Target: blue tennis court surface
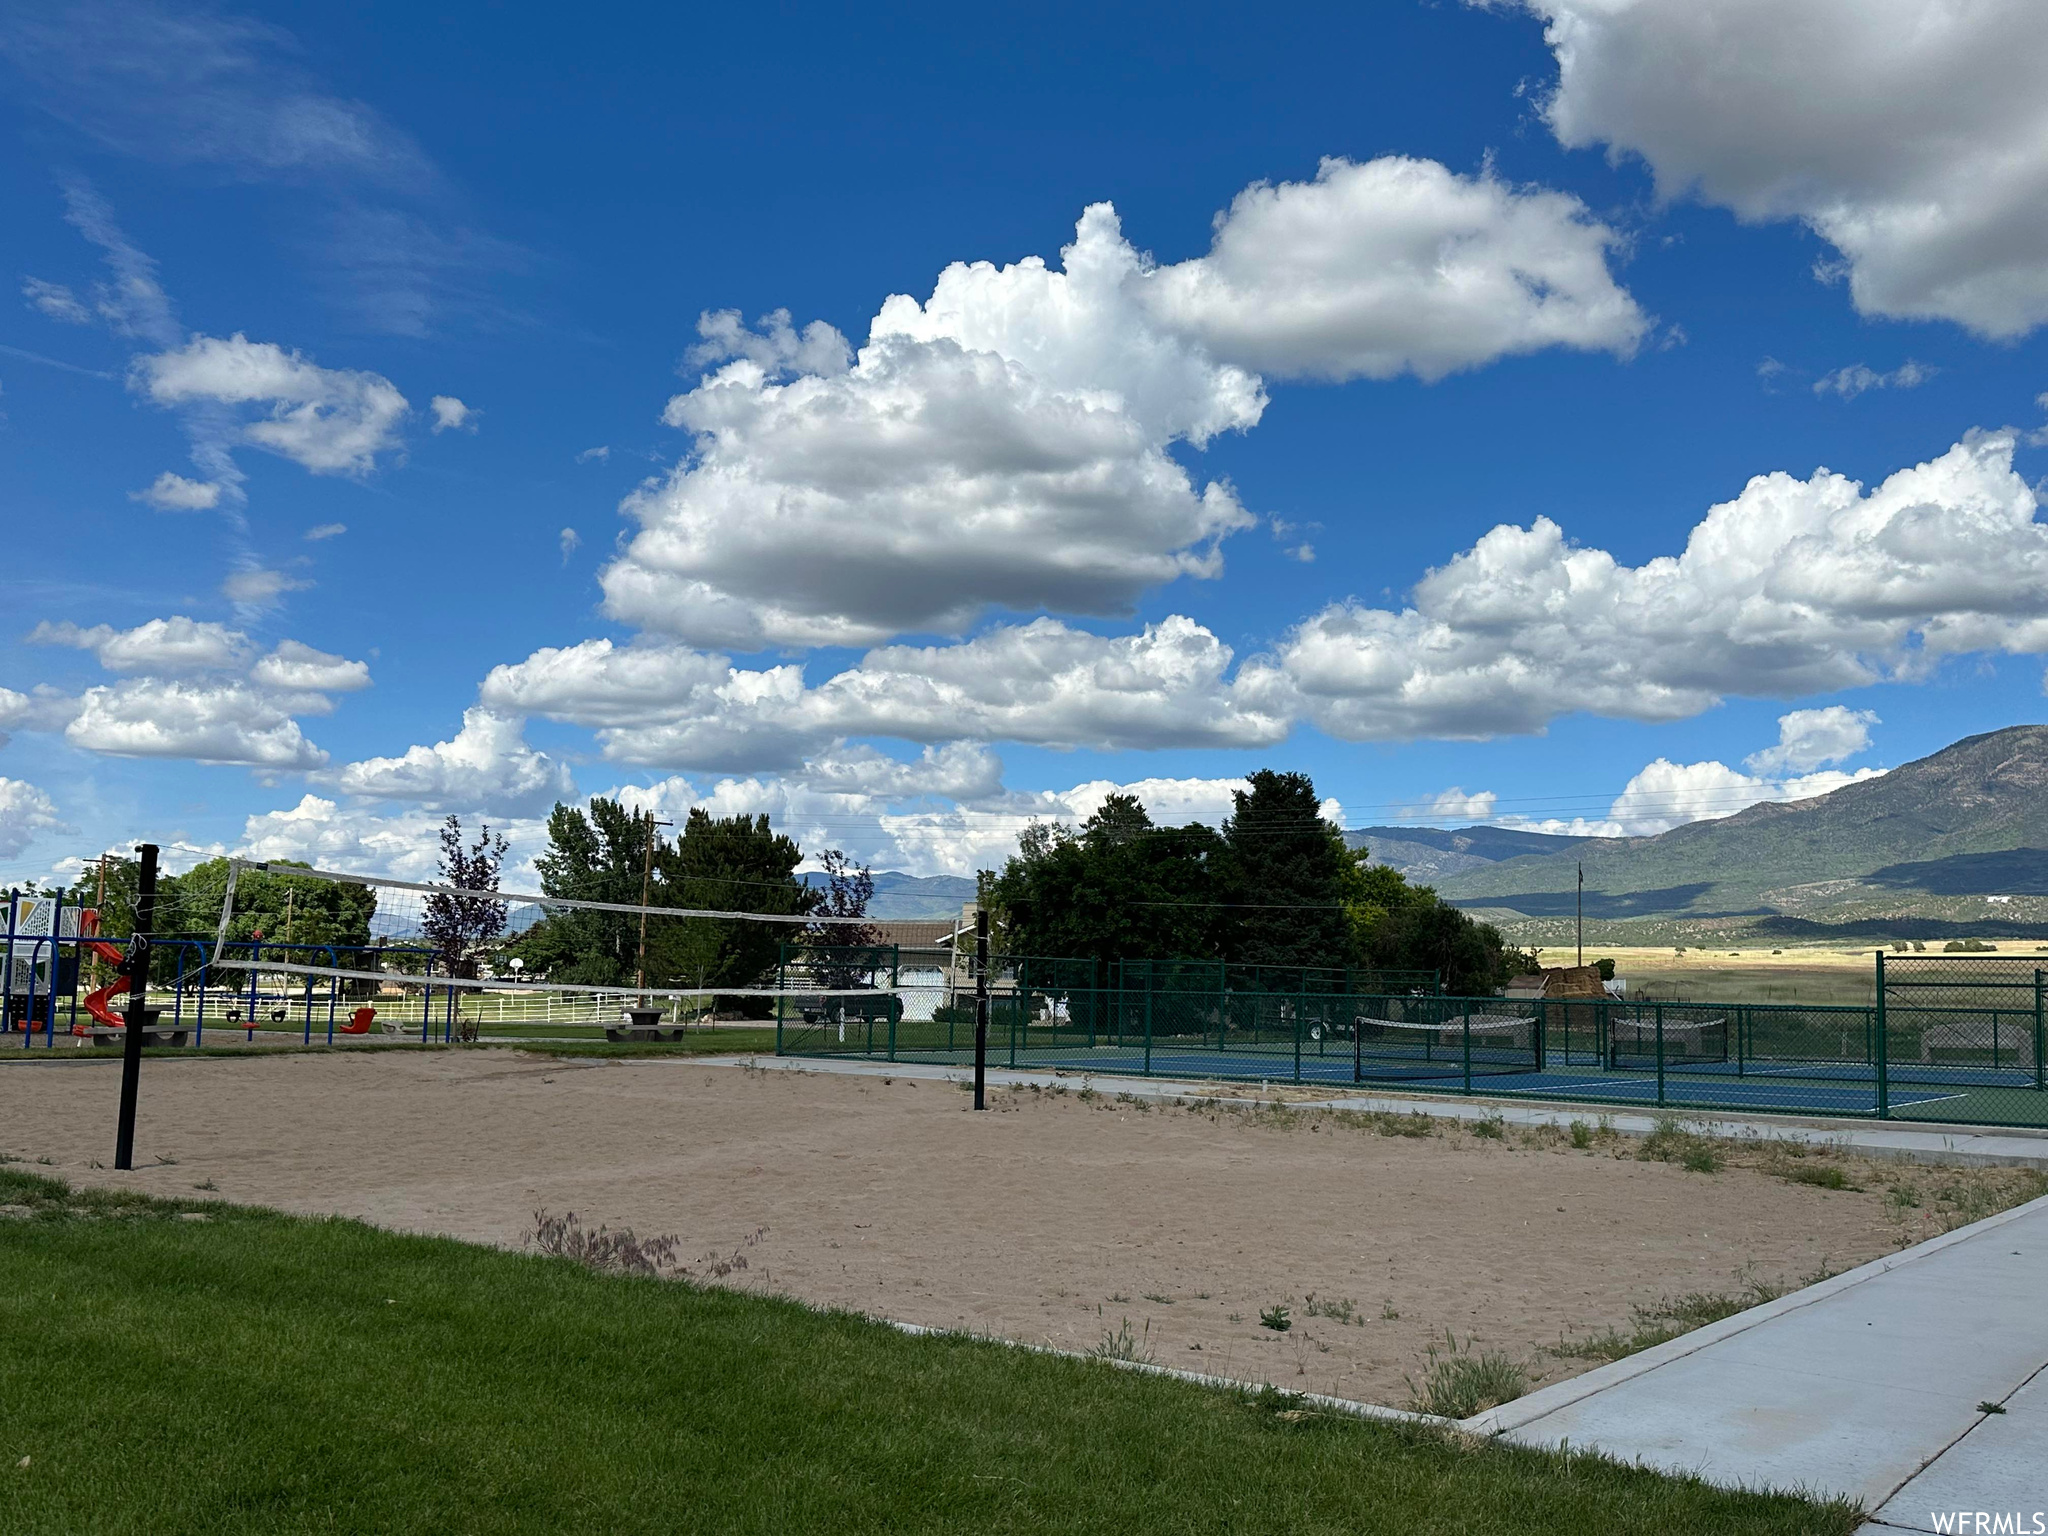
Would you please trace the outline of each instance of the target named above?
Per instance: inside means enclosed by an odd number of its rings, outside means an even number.
[[[1475,1094],[1579,1099],[1632,1105],[1699,1106],[1866,1117],[1878,1112],[1875,1083],[1853,1079],[1867,1068],[1825,1063],[1785,1063],[1766,1076],[1706,1076],[1698,1065],[1666,1071],[1661,1098],[1655,1072],[1607,1071],[1581,1066],[1555,1070],[1515,1071],[1475,1061],[1469,1092]],[[1090,1049],[1017,1052],[1017,1069],[1254,1081],[1368,1091],[1374,1088],[1466,1092],[1462,1061],[1355,1061],[1349,1051],[1296,1056],[1290,1051],[1152,1050],[1148,1065],[1142,1048],[1107,1046]],[[1992,1085],[1989,1074],[1946,1073],[1943,1081],[1890,1083],[1889,1107],[1894,1112],[1966,1096],[1957,1089]],[[1010,1066],[1009,1054],[990,1051],[991,1066]]]

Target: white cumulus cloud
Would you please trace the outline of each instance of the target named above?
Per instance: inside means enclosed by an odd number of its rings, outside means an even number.
[[[374,799],[416,801],[432,809],[459,811],[476,808],[496,813],[532,812],[573,796],[573,782],[568,768],[525,744],[520,719],[475,706],[465,712],[461,729],[452,739],[429,746],[413,745],[402,756],[373,758],[346,765],[333,776],[337,786],[352,795]]]
[[[1830,769],[1777,780],[1745,775],[1714,760],[1681,765],[1660,757],[1635,775],[1610,807],[1609,818],[1621,836],[1650,836],[1693,821],[1725,817],[1756,803],[1805,800],[1832,792],[1848,784],[1879,776],[1882,770],[1864,768],[1852,774]]]
[[[430,407],[434,417],[430,430],[435,436],[450,430],[476,431],[477,412],[458,398],[445,395],[436,395],[430,398]]]
[[[623,506],[640,530],[601,577],[611,617],[696,643],[745,648],[873,643],[906,632],[960,633],[989,608],[1105,614],[1127,613],[1147,588],[1221,572],[1221,541],[1255,523],[1227,481],[1194,476],[1171,450],[1256,426],[1267,404],[1260,371],[1335,379],[1412,372],[1427,378],[1553,344],[1629,352],[1648,322],[1606,271],[1613,236],[1573,198],[1455,174],[1432,162],[1388,159],[1363,165],[1327,160],[1314,183],[1249,188],[1220,220],[1210,254],[1165,268],[1131,244],[1110,204],[1089,206],[1059,262],[953,263],[924,298],[889,296],[857,351],[832,327],[774,312],[750,329],[731,310],[704,314],[692,361],[712,370],[668,403],[663,420],[692,434],[692,453],[663,482],[637,490]]]
[[[1034,260],[1008,268],[955,266],[943,274],[927,306],[899,296],[885,304],[853,366],[840,372],[782,375],[743,355],[670,402],[664,419],[693,433],[696,451],[662,486],[633,495],[625,505],[642,529],[601,579],[612,616],[701,642],[737,646],[859,644],[907,630],[959,630],[988,605],[1097,613],[1127,611],[1141,591],[1183,575],[1214,576],[1222,568],[1216,542],[1253,522],[1224,482],[1199,486],[1166,448],[1255,422],[1264,400],[1254,381],[1146,328],[1124,281],[1141,263],[1105,206],[1084,217],[1059,273]]]
[[[174,675],[240,667],[252,651],[248,635],[216,622],[174,616],[150,620],[129,630],[116,630],[106,623],[84,628],[68,621],[39,623],[27,638],[34,644],[71,646],[91,652],[108,672]]]
[[[1461,786],[1454,786],[1441,792],[1419,806],[1410,814],[1417,818],[1469,821],[1482,821],[1491,817],[1498,802],[1498,795],[1492,791],[1467,792]]]
[[[308,792],[291,808],[250,815],[234,850],[239,856],[260,860],[295,860],[323,868],[420,881],[438,880],[438,836],[443,816],[425,809],[391,813],[360,806],[349,806]],[[502,883],[507,890],[538,890],[532,859],[547,848],[544,820],[513,818],[490,823],[494,832],[502,832],[510,843]]]
[[[237,764],[268,770],[305,770],[323,765],[328,755],[305,738],[291,708],[314,701],[280,699],[265,690],[238,680],[194,681],[136,678],[114,685],[88,688],[80,699],[78,713],[64,731],[73,746],[114,756],[185,759],[208,763]]]
[[[55,803],[45,792],[33,785],[17,779],[0,777],[0,858],[18,857],[41,831],[57,829],[61,825]]]
[[[1780,742],[1745,758],[1744,767],[1761,774],[1802,773],[1840,762],[1866,751],[1870,745],[1870,727],[1881,722],[1874,711],[1835,706],[1791,711],[1779,718]]]
[[[196,481],[166,470],[146,489],[131,494],[131,499],[142,501],[159,510],[174,511],[211,510],[219,504],[224,488],[218,481]]]
[[[296,640],[286,639],[256,662],[250,673],[252,681],[267,687],[287,692],[353,692],[370,686],[371,680],[367,663],[324,652]]]
[[[1545,115],[1562,144],[1641,155],[1667,197],[1695,194],[1750,221],[1798,219],[1836,248],[1858,311],[1875,316],[1950,319],[1988,337],[2018,337],[2048,318],[2048,94],[2040,86],[2048,45],[2048,8],[2028,0],[1520,0],[1544,21],[1560,74]]]
[[[486,706],[597,727],[607,755],[625,762],[706,769],[786,767],[844,737],[878,735],[936,744],[965,739],[1101,748],[1270,744],[1284,738],[1291,721],[1266,698],[1277,686],[1266,668],[1231,679],[1232,652],[1212,632],[1184,617],[1172,617],[1130,636],[1101,637],[1050,619],[994,628],[964,643],[924,647],[892,646],[870,651],[859,664],[809,688],[798,665],[751,670],[684,647],[654,644],[618,646],[605,639],[538,651],[523,662],[493,669],[480,695]]]
[[[296,717],[331,713],[331,694],[369,687],[368,666],[286,638],[260,657],[247,634],[218,623],[174,615],[120,631],[103,624],[85,628],[69,622],[42,622],[27,637],[32,643],[71,646],[91,652],[105,670],[123,676],[118,683],[87,688],[75,698],[44,686],[28,696],[0,689],[0,726],[62,733],[71,745],[112,755],[240,764],[267,771],[304,770],[324,765],[328,755],[306,739]]]
[[[1754,478],[1735,499],[1712,507],[1680,553],[1628,568],[1605,551],[1574,546],[1555,522],[1499,527],[1419,582],[1402,610],[1337,603],[1301,623],[1279,649],[1279,663],[1309,719],[1345,739],[1472,738],[1540,730],[1548,720],[1576,710],[1651,721],[1690,717],[1730,694],[1795,696],[1921,674],[1943,656],[1990,649],[2034,655],[2048,649],[2048,530],[2035,520],[2036,496],[2013,467],[2011,434],[1973,434],[1939,458],[1895,473],[1873,490],[1824,469],[1803,480],[1781,472]]]
[[[240,427],[241,440],[294,460],[313,473],[363,475],[373,469],[377,455],[401,447],[397,429],[409,407],[404,397],[385,377],[367,371],[327,369],[269,342],[252,342],[238,332],[227,338],[196,336],[183,348],[144,356],[135,363],[135,383],[156,403],[167,406],[206,404],[267,407],[267,414]]]
[[[1568,193],[1511,187],[1490,174],[1462,177],[1435,161],[1385,156],[1364,164],[1325,158],[1313,183],[1256,184],[1243,190],[1218,220],[1211,253],[1152,273],[1148,302],[1173,328],[1200,339],[1215,356],[1263,373],[1328,379],[1389,378],[1408,371],[1429,380],[1507,356],[1557,346],[1630,354],[1650,323],[1627,292],[1614,283],[1606,261],[1618,238]]]

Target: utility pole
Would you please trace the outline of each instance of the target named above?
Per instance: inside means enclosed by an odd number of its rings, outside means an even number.
[[[647,916],[646,912],[651,876],[651,863],[657,827],[674,826],[671,822],[657,821],[650,809],[645,814],[647,833],[644,846],[643,873],[640,901],[638,952],[636,972],[636,988],[640,993],[641,1006],[646,1007],[645,978]]]
[[[990,1004],[989,987],[989,918],[986,906],[977,904],[975,927],[976,983],[975,1004],[975,1062],[973,1108],[977,1111],[985,1110],[986,1059]]]
[[[1576,920],[1577,940],[1577,966],[1582,969],[1584,964],[1583,951],[1583,865],[1580,861],[1577,865],[1577,916]]]

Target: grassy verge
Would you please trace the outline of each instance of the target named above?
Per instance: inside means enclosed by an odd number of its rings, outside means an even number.
[[[1694,1330],[1787,1295],[1795,1286],[1768,1282],[1747,1274],[1740,1288],[1724,1292],[1696,1292],[1666,1297],[1651,1305],[1635,1307],[1631,1330],[1609,1329],[1576,1338],[1565,1337],[1551,1352],[1561,1357],[1610,1362],[1671,1341]],[[1825,1270],[1802,1278],[1800,1286],[1817,1283],[1829,1277]]]
[[[706,1054],[774,1053],[774,1031],[746,1028],[692,1030],[680,1041],[644,1041],[608,1042],[601,1039],[564,1041],[523,1040],[510,1047],[525,1053],[564,1057],[601,1057],[684,1056]]]
[[[333,1046],[325,1045],[317,1035],[314,1044],[304,1046],[295,1038],[286,1043],[186,1046],[147,1046],[144,1054],[153,1061],[160,1059],[170,1061],[207,1058],[247,1060],[286,1054],[332,1054],[337,1051],[408,1050],[412,1051],[452,1049],[437,1040],[424,1044],[416,1039],[408,1041],[338,1042]],[[119,1061],[124,1053],[119,1043],[103,1046],[71,1047],[61,1039],[56,1050],[44,1050],[40,1045],[29,1051],[0,1049],[0,1065],[73,1061]]]
[[[311,1046],[301,1045],[295,1036],[287,1042],[222,1046],[148,1047],[145,1054],[154,1059],[232,1058],[245,1060],[284,1054],[329,1054],[338,1050],[354,1051],[511,1049],[530,1054],[565,1057],[662,1057],[751,1053],[773,1054],[773,1031],[748,1028],[692,1030],[682,1041],[607,1042],[595,1034],[591,1039],[492,1041],[469,1045],[443,1043],[437,1037],[428,1042],[389,1039],[341,1040],[328,1047],[317,1034]],[[0,1047],[0,1065],[16,1062],[46,1062],[52,1060],[117,1061],[122,1053],[119,1043],[107,1046],[79,1047],[60,1046],[58,1050],[7,1051]]]
[[[1584,1456],[1519,1451],[1437,1431],[1320,1414],[1281,1394],[1226,1393],[974,1341],[911,1338],[849,1316],[684,1283],[600,1275],[568,1262],[253,1210],[90,1192],[0,1168],[0,1528],[12,1532],[549,1532],[1212,1531],[1358,1532],[1849,1533],[1856,1512],[1793,1498],[1722,1491]]]

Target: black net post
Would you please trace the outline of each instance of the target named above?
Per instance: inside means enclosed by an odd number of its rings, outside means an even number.
[[[2041,1058],[2048,1054],[2048,1041],[2041,1037],[2048,1032],[2042,1028],[2042,994],[2044,983],[2048,983],[2048,971],[2035,971],[2034,976],[2034,1092],[2048,1091],[2048,1062]]]
[[[988,965],[989,961],[989,922],[986,908],[978,908],[976,915],[975,1073],[974,1080],[974,1110],[985,1110],[985,1087],[989,1005]]]
[[[147,1018],[147,985],[150,962],[150,935],[154,925],[159,848],[146,843],[138,848],[140,862],[134,932],[122,968],[129,976],[129,985],[114,1167],[119,1170],[132,1170],[134,1133],[143,1045]]]
[[[1881,949],[1875,952],[1876,1007],[1874,1032],[1876,1093],[1875,1112],[1879,1119],[1889,1118],[1889,1051],[1886,970],[1886,953]]]

